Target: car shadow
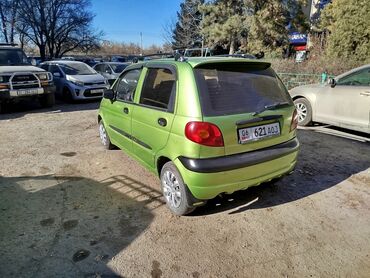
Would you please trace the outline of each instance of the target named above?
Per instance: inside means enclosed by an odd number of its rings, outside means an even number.
[[[28,114],[45,113],[56,113],[69,112],[89,110],[93,110],[98,109],[100,104],[100,100],[90,100],[76,101],[73,103],[68,103],[57,99],[56,103],[53,107],[47,108],[42,108],[37,100],[29,100],[21,101],[17,103],[13,103],[7,104],[4,112],[0,114],[0,120],[6,120],[20,118]]]
[[[208,215],[230,210],[229,214],[240,213],[247,210],[266,208],[277,206],[304,198],[332,187],[345,180],[351,176],[367,169],[370,167],[370,147],[368,143],[364,143],[305,130],[298,130],[298,136],[301,146],[296,168],[294,173],[279,180],[274,182],[267,183],[228,195],[224,195],[208,201],[206,205],[195,210],[190,216]]]
[[[0,177],[0,254],[0,277],[120,277],[108,265],[110,260],[143,233],[153,220],[154,216],[153,211],[164,204],[160,192],[126,176],[116,176],[100,181],[82,177],[45,175],[47,176]]]

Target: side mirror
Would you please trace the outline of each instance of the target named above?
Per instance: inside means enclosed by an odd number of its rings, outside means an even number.
[[[55,77],[56,77],[60,78],[61,76],[62,75],[58,72],[54,72],[53,75]]]
[[[114,91],[111,89],[106,89],[105,91],[104,89],[103,98],[108,99],[112,101],[114,100],[115,96]]]
[[[336,82],[334,78],[330,78],[328,81],[328,83],[333,89],[336,85]]]

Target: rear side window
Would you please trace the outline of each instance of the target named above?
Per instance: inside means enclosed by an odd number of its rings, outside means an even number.
[[[216,116],[246,113],[250,113],[261,110],[264,106],[280,102],[292,102],[286,89],[280,80],[268,64],[258,63],[221,63],[217,64],[210,64],[202,65],[194,69],[199,91],[201,105],[204,116]]]
[[[168,69],[156,68],[149,68],[146,77],[140,98],[140,104],[153,107],[167,110],[173,112],[175,94],[176,90],[176,79],[175,74]]]

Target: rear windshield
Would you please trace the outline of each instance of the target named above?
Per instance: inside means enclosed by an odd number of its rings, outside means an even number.
[[[266,106],[281,102],[288,102],[293,104],[286,89],[275,73],[268,64],[260,63],[220,63],[218,64],[208,64],[202,65],[194,69],[199,91],[202,108],[204,116],[215,116],[256,112],[262,109]]]

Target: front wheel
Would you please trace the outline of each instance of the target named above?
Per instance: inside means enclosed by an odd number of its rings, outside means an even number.
[[[195,209],[191,202],[192,196],[189,190],[185,184],[178,170],[173,162],[167,162],[163,167],[160,175],[162,192],[168,207],[173,214],[181,216],[191,213]]]
[[[298,116],[298,125],[302,126],[306,126],[311,124],[312,122],[312,108],[310,103],[307,99],[303,98],[299,98],[293,101],[297,110]]]
[[[109,150],[114,149],[114,145],[111,142],[109,137],[102,120],[100,120],[99,123],[99,133],[101,141],[104,147],[105,148]]]

